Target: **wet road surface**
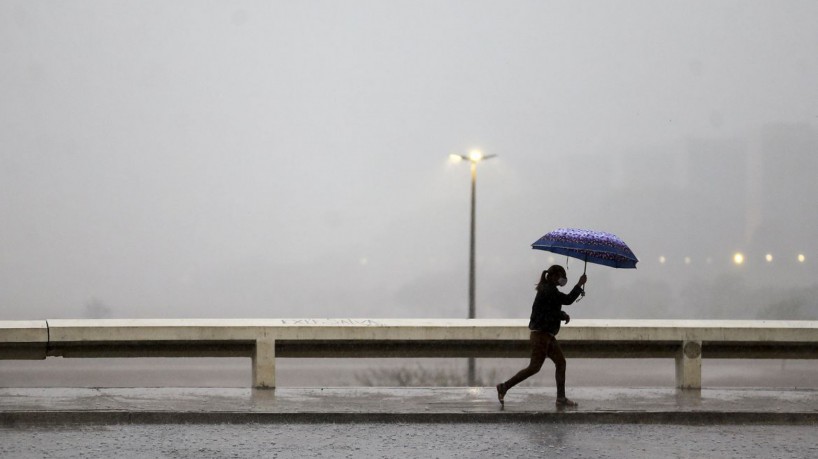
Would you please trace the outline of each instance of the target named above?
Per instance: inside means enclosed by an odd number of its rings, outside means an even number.
[[[0,456],[7,458],[151,458],[296,458],[309,457],[332,458],[497,458],[540,457],[585,458],[818,458],[818,441],[814,426],[744,426],[736,425],[702,426],[587,424],[564,425],[544,423],[432,424],[316,424],[294,425],[273,424],[217,425],[124,425],[114,426],[0,428]]]

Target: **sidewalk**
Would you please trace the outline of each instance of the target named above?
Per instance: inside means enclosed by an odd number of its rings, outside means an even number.
[[[569,396],[580,403],[577,409],[557,410],[554,404],[553,388],[514,388],[506,397],[505,408],[498,403],[495,388],[281,388],[274,391],[231,388],[0,388],[0,426],[37,424],[204,423],[368,423],[401,422],[437,423],[506,422],[718,424],[818,424],[818,390],[744,389],[704,389],[700,391],[680,391],[664,388],[578,388],[569,390]]]

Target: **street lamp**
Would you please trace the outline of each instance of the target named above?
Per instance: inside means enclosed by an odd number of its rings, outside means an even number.
[[[471,207],[470,230],[470,247],[469,270],[469,304],[468,319],[474,319],[476,314],[475,301],[475,220],[476,198],[476,184],[477,164],[482,161],[498,156],[496,155],[485,155],[478,150],[471,150],[468,155],[451,154],[450,159],[454,162],[468,161],[470,163],[471,177]],[[468,380],[469,386],[474,386],[475,382],[475,360],[471,356],[468,361]]]

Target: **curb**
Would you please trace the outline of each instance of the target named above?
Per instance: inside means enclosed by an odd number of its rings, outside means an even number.
[[[7,411],[0,413],[0,427],[48,426],[67,425],[192,424],[291,424],[356,423],[420,423],[424,424],[473,423],[557,423],[580,424],[657,424],[680,425],[732,425],[741,424],[770,425],[818,425],[818,412],[724,412],[702,411],[686,412],[664,411],[639,412],[635,411],[619,412],[587,412],[467,413],[353,413],[339,412],[317,413],[224,412],[112,411]]]

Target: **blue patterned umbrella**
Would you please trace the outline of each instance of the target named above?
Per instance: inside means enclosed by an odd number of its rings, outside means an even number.
[[[532,248],[551,252],[576,258],[585,261],[586,267],[588,262],[618,268],[636,268],[637,258],[628,246],[616,235],[610,233],[581,229],[561,228],[548,233],[532,244]]]

